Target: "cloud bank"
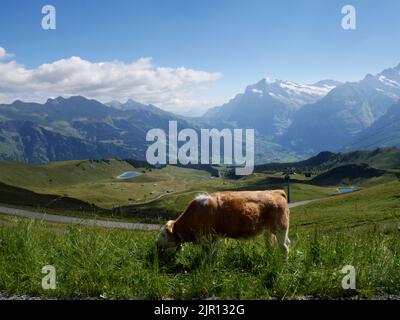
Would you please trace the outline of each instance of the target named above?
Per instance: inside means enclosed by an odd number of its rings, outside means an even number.
[[[21,99],[33,101],[45,101],[48,97],[79,95],[100,100],[104,102],[108,100],[118,100],[123,101],[129,98],[145,103],[150,103],[172,111],[183,111],[189,108],[209,106],[213,103],[196,99],[195,96],[207,89],[206,85],[220,78],[222,74],[218,72],[208,72],[180,67],[176,68],[155,66],[150,58],[143,58],[131,63],[124,63],[119,61],[91,62],[75,56],[44,64],[35,68],[29,69],[13,60],[0,62],[0,96],[1,102],[10,102],[16,99]],[[0,59],[5,58],[7,54],[6,50],[0,47]]]

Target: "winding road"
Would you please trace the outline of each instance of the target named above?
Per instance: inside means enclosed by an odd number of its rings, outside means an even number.
[[[32,218],[51,222],[68,224],[83,225],[88,225],[109,228],[115,228],[135,230],[159,230],[161,226],[157,224],[134,223],[105,220],[90,219],[59,215],[49,214],[32,211],[25,210],[6,207],[0,207],[0,214],[28,218]],[[317,200],[323,200],[321,199],[317,199],[313,200],[307,200],[295,202],[289,204],[289,208],[291,208],[308,204]]]

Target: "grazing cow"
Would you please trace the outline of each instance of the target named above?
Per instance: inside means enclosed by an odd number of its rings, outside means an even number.
[[[276,240],[285,254],[288,254],[290,241],[288,237],[289,221],[289,209],[287,204],[286,193],[282,190],[266,190],[260,191],[220,192],[209,194],[201,194],[196,197],[191,202],[184,212],[175,220],[169,220],[162,228],[157,243],[159,249],[174,247],[180,248],[181,244],[185,242],[192,242],[198,240],[203,236],[210,235],[214,238],[220,237],[241,238],[248,238],[264,232],[265,238],[268,241]]]

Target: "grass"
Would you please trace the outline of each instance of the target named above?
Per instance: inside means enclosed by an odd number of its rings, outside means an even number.
[[[400,233],[398,229],[400,200],[399,194],[400,182],[391,182],[376,187],[292,210],[290,236],[293,245],[287,263],[276,248],[266,248],[262,237],[246,241],[226,239],[213,246],[204,241],[200,244],[186,244],[183,251],[176,256],[173,249],[158,257],[155,248],[156,232],[108,230],[91,227],[58,225],[16,218],[3,217],[0,222],[0,291],[11,294],[28,294],[45,296],[118,299],[123,298],[171,298],[182,299],[214,297],[229,299],[244,299],[295,298],[306,296],[329,298],[351,296],[371,297],[386,294],[400,295]],[[57,272],[57,290],[43,290],[40,285],[42,277],[41,268],[49,264],[55,265]],[[353,265],[356,270],[356,290],[344,290],[341,286],[343,275],[340,271],[344,265]]]
[[[306,206],[291,209],[294,224],[308,228],[317,228],[320,230],[337,230],[341,231],[351,228],[366,226],[373,224],[386,222],[391,223],[400,221],[400,181],[394,181],[380,185],[351,194],[338,196],[322,202],[316,202]]]
[[[46,295],[68,298],[77,297],[85,298],[90,297],[115,299],[122,298],[175,298],[179,299],[215,297],[231,299],[280,298],[291,298],[302,296],[339,297],[345,295],[360,295],[366,297],[382,294],[400,294],[400,277],[397,271],[400,266],[400,240],[392,234],[381,234],[373,228],[356,235],[348,234],[321,235],[317,233],[296,233],[292,238],[294,245],[289,259],[286,263],[277,249],[266,250],[261,238],[251,241],[223,240],[217,249],[206,251],[199,245],[186,245],[184,251],[176,258],[171,251],[161,259],[157,258],[154,245],[156,235],[152,233],[102,230],[79,227],[52,230],[38,222],[14,221],[9,225],[0,229],[1,251],[0,290],[4,293]],[[49,264],[54,265],[57,271],[58,289],[46,291],[41,288],[41,267]],[[341,267],[351,264],[357,271],[357,290],[350,292],[341,289]]]

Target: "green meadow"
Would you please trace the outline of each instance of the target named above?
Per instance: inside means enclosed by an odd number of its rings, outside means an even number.
[[[30,294],[36,296],[69,298],[128,299],[146,298],[155,299],[167,298],[184,299],[217,297],[227,299],[276,299],[357,297],[368,298],[389,294],[400,295],[400,233],[399,229],[400,207],[400,182],[394,181],[351,194],[341,196],[292,209],[290,236],[292,243],[290,255],[286,262],[276,247],[266,247],[262,236],[249,240],[238,240],[224,239],[213,245],[206,240],[198,244],[185,244],[182,252],[177,254],[172,249],[158,256],[155,246],[156,232],[113,230],[90,227],[57,225],[33,220],[1,216],[0,239],[0,291],[9,294]],[[57,290],[44,290],[41,286],[42,275],[41,270],[44,265],[52,265],[56,268]],[[341,282],[345,275],[339,271],[346,265],[354,266],[356,273],[356,289],[343,290]]]

